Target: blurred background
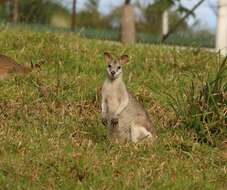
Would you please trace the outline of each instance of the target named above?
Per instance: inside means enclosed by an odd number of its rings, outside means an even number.
[[[227,22],[226,18],[227,14],[227,0],[0,0],[0,24],[4,26],[14,27],[15,25],[30,28],[31,30],[46,31],[56,31],[73,32],[78,33],[82,36],[90,38],[94,38],[108,40],[121,41],[125,43],[132,43],[136,42],[147,43],[161,43],[185,46],[191,46],[222,49],[227,46]],[[220,14],[221,10],[223,14]]]

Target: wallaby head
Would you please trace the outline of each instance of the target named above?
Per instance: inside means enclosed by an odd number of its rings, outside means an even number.
[[[107,65],[107,73],[108,77],[112,80],[114,80],[118,78],[122,75],[122,66],[127,63],[128,63],[129,59],[128,55],[123,55],[117,58],[113,58],[113,56],[108,52],[104,52],[104,55],[105,61]]]

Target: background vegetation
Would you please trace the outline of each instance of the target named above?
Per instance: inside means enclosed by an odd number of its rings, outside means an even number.
[[[184,7],[180,4],[180,0],[156,0],[146,6],[141,5],[140,1],[135,1],[136,17],[135,25],[137,34],[136,38],[138,42],[149,43],[161,43],[162,34],[162,13],[167,8],[170,10],[169,23],[171,29],[189,10]],[[99,0],[87,0],[85,4],[85,9],[77,10],[76,15],[76,32],[80,32],[83,36],[87,37],[111,40],[120,40],[121,36],[122,6],[112,8],[108,14],[105,15],[99,11]],[[58,30],[70,30],[71,16],[71,8],[64,6],[62,2],[57,0],[19,0],[18,19],[17,23],[35,26],[38,28],[45,28],[49,30],[53,30],[53,28],[58,28]],[[199,46],[213,48],[215,43],[215,35],[206,29],[197,31],[193,30],[199,22],[192,13],[191,17],[193,17],[195,21],[194,26],[189,26],[186,20],[181,23],[181,24],[165,43],[187,46]],[[8,23],[12,22],[13,16],[13,4],[14,0],[4,0],[0,2],[0,21],[3,23]]]
[[[30,74],[25,76],[16,75],[4,81],[0,81],[0,189],[162,189],[225,189],[227,185],[226,160],[226,99],[215,101],[218,106],[218,113],[224,117],[214,117],[215,120],[196,120],[201,129],[214,121],[222,123],[215,126],[218,133],[213,133],[212,142],[199,141],[199,134],[194,125],[190,123],[198,112],[191,113],[184,105],[197,105],[197,99],[202,100],[202,111],[216,111],[216,109],[206,110],[206,104],[216,105],[206,99],[207,94],[212,98],[218,98],[213,92],[223,93],[223,97],[226,98],[226,73],[223,59],[218,55],[196,48],[181,49],[164,46],[157,46],[137,44],[132,46],[107,41],[89,40],[72,33],[62,33],[45,31],[41,32],[36,32],[21,28],[1,27],[0,40],[0,52],[14,58],[20,63],[29,65],[31,61],[42,65],[42,71],[34,71]],[[117,55],[127,53],[130,57],[130,64],[125,67],[124,79],[129,89],[147,109],[155,124],[159,137],[153,146],[146,144],[127,144],[123,145],[111,144],[106,137],[106,130],[100,122],[100,88],[105,77],[105,66],[102,53],[107,50]],[[214,87],[212,82],[216,76],[222,76],[215,91],[206,91]],[[185,112],[176,112],[177,109],[172,109],[172,105],[185,108]],[[224,71],[225,75],[220,75],[219,70]],[[177,105],[174,101],[176,97],[182,97],[177,100]],[[201,92],[202,99],[197,98]],[[195,98],[188,102],[187,98]],[[219,106],[219,101],[223,103]],[[205,137],[210,137],[205,133]]]

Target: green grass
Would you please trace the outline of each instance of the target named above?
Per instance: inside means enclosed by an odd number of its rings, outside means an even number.
[[[193,130],[195,134],[195,138],[200,142],[204,142],[215,146],[216,142],[221,138],[222,139],[227,138],[227,116],[226,111],[227,105],[227,101],[226,97],[227,93],[227,55],[223,61],[219,56],[217,63],[217,70],[212,72],[210,71],[208,77],[198,80],[199,78],[192,80],[190,85],[183,91],[175,97],[170,94],[169,96],[171,100],[170,103],[178,118],[178,123],[182,126]]]
[[[68,33],[33,32],[19,28],[10,29],[0,28],[0,52],[12,57],[21,63],[29,65],[30,61],[42,64],[42,70],[33,72],[26,76],[16,75],[5,81],[0,81],[0,189],[139,189],[225,189],[227,185],[227,163],[219,146],[224,139],[218,138],[215,146],[203,143],[198,143],[190,130],[176,126],[176,115],[168,103],[169,99],[167,92],[173,96],[179,95],[192,80],[197,81],[197,77],[204,78],[217,67],[217,55],[198,49],[189,49],[181,50],[164,46],[136,45],[123,45],[113,42],[90,40]],[[124,79],[128,87],[146,108],[153,119],[159,137],[153,146],[146,144],[128,144],[120,145],[109,142],[106,136],[106,130],[102,125],[100,119],[100,88],[105,77],[105,66],[102,53],[107,50],[117,55],[127,53],[130,57],[130,64],[125,67]]]
[[[180,32],[171,34],[165,42],[163,42],[164,44],[171,45],[188,46],[195,47],[199,47],[214,48],[215,44],[215,36],[206,32],[199,32],[195,33],[191,32],[187,31],[189,32]],[[81,36],[82,37],[93,39],[108,40],[113,41],[120,41],[120,38],[121,34],[119,30],[88,28],[85,27],[83,28],[76,27],[74,33]],[[5,27],[5,26],[9,27],[24,28],[37,32],[64,32],[69,33],[72,31],[68,28],[64,28],[52,27],[47,25],[29,24],[22,23],[18,24],[17,25],[8,23],[8,24],[2,22],[2,24],[0,21],[0,26]],[[162,36],[155,34],[149,33],[137,32],[136,37],[136,41],[140,43],[155,44],[161,44],[162,42]]]

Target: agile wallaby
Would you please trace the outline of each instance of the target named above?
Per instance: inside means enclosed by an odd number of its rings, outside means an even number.
[[[31,64],[31,68],[29,68],[19,64],[17,64],[17,62],[11,58],[7,56],[0,54],[0,80],[3,79],[4,79],[10,75],[10,73],[15,73],[13,72],[18,73],[25,74],[31,72],[34,67],[36,68],[40,68],[40,65],[36,64],[35,65]]]
[[[122,55],[120,58],[114,59],[110,53],[106,52],[104,54],[105,61],[107,65],[107,77],[103,85],[102,90],[102,105],[101,103],[102,111],[102,120],[103,124],[109,128],[109,135],[110,139],[120,142],[125,141],[131,141],[136,142],[147,137],[153,140],[156,136],[155,131],[146,111],[132,95],[128,91],[122,79],[122,66],[127,63],[128,63],[129,59],[127,55]]]

